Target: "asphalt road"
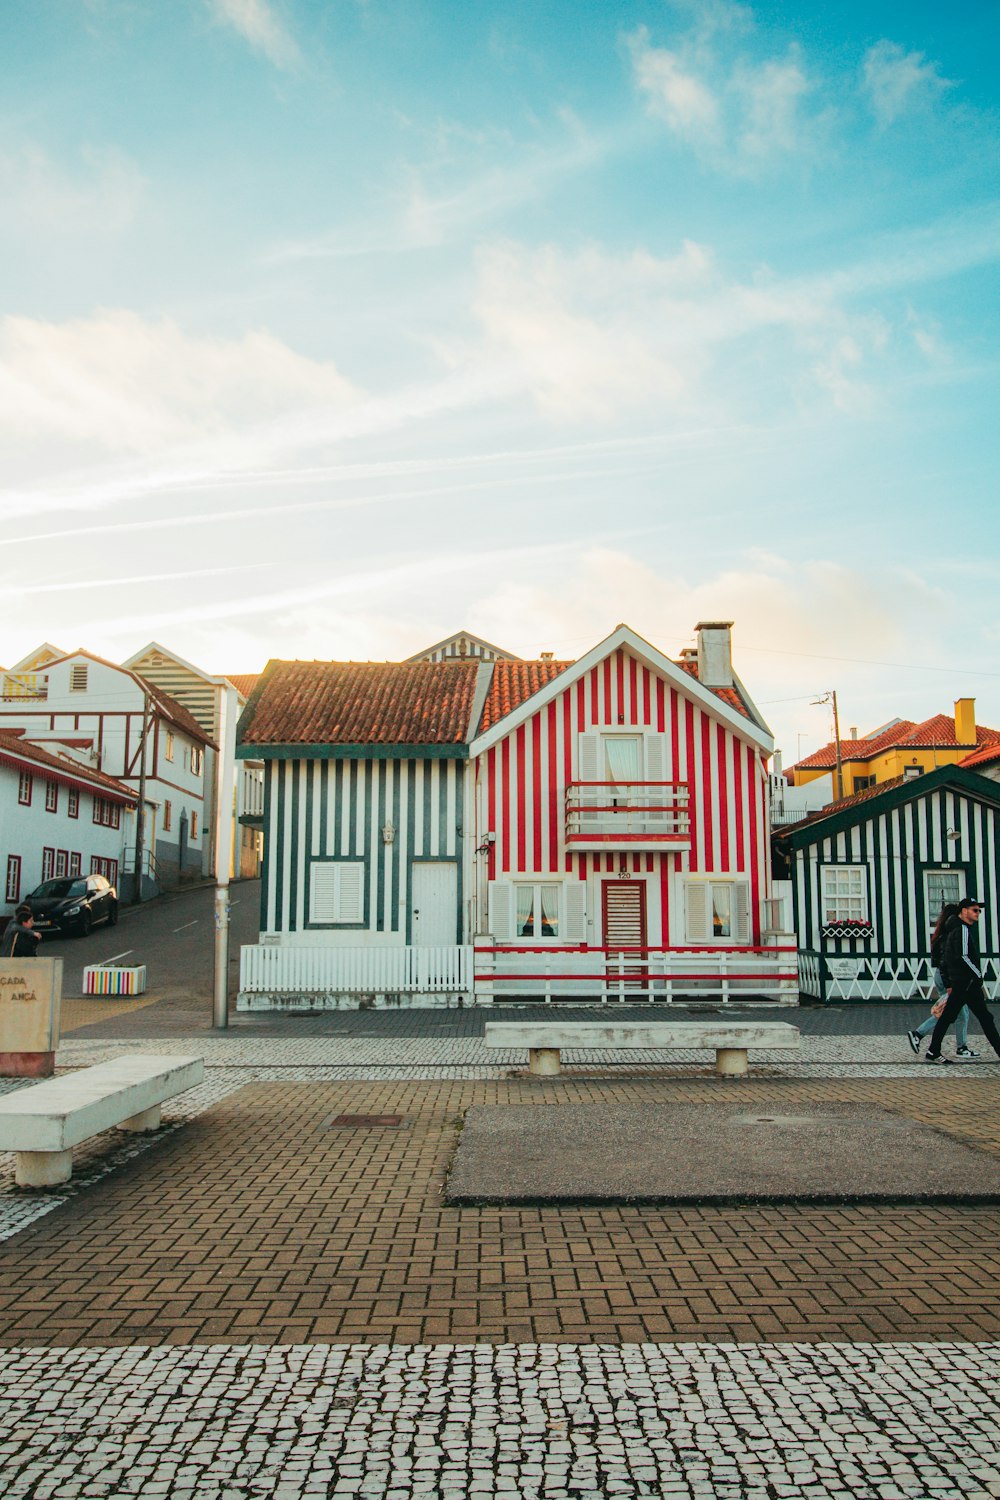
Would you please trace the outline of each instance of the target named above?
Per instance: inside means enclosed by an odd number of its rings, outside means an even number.
[[[160,996],[203,998],[210,1004],[213,990],[214,942],[214,887],[208,886],[165,895],[138,907],[122,906],[116,927],[99,926],[87,937],[44,937],[40,954],[64,959],[63,993],[68,997],[81,995],[83,966],[119,958],[123,963],[147,965],[147,992]],[[240,944],[256,942],[259,930],[260,881],[239,881],[230,886],[230,989],[235,989]]]

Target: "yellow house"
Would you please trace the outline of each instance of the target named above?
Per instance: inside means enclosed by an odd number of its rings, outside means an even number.
[[[1000,746],[1000,732],[975,723],[975,698],[961,698],[954,703],[954,716],[940,714],[919,723],[907,720],[894,720],[860,739],[853,730],[849,738],[841,739],[842,796],[847,797],[868,787],[904,776],[917,776],[940,767],[964,761],[972,753],[994,745]],[[791,784],[797,786],[833,772],[836,796],[836,744],[832,742],[794,765],[785,773]]]

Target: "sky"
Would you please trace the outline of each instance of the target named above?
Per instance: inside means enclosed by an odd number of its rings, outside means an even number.
[[[837,690],[842,732],[950,711],[955,697],[975,696],[979,721],[1000,728],[1000,506],[997,502],[1000,179],[996,0],[737,4],[712,0],[8,0],[0,9],[0,663],[8,667],[44,640],[122,660],[153,639],[211,672],[259,671],[269,658],[398,659],[464,627],[520,655],[580,656],[623,620],[671,656],[692,642],[699,619],[733,619],[735,666],[791,763],[831,737],[830,705],[812,701]]]

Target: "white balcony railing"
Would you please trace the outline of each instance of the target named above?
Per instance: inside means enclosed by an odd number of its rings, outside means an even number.
[[[744,1000],[796,1002],[799,993],[795,945],[769,947],[662,948],[658,947],[615,949],[553,946],[519,949],[479,946],[475,955],[475,996],[478,1003],[575,1001],[593,1004],[690,1001],[733,1002]]]
[[[661,845],[686,846],[690,840],[690,790],[687,782],[655,782],[573,781],[566,787],[566,841],[568,846],[603,848],[617,844],[654,848]]]

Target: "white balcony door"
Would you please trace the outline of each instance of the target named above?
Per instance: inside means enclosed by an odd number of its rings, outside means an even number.
[[[456,860],[439,861],[414,861],[411,867],[412,917],[411,931],[413,944],[417,946],[448,946],[458,943],[457,919],[458,875]]]

